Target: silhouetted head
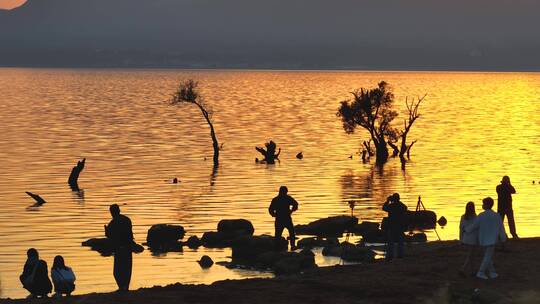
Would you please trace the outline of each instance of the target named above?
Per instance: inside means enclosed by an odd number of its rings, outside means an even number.
[[[399,193],[394,193],[392,196],[392,198],[394,202],[398,202],[400,201],[400,197]]]
[[[112,216],[114,218],[120,215],[120,209],[118,205],[116,204],[112,204],[109,209]]]
[[[66,269],[66,268],[63,256],[58,255],[56,256],[55,256],[53,264],[52,269]]]
[[[31,248],[27,250],[27,255],[28,259],[38,259],[39,257],[38,251],[34,248]]]
[[[279,189],[279,194],[282,195],[287,195],[288,191],[288,188],[285,186],[281,186]]]
[[[474,202],[471,201],[466,204],[465,215],[464,214],[466,220],[476,217],[476,214]]]
[[[503,176],[501,182],[503,184],[510,184],[510,180],[509,176]]]
[[[494,200],[490,197],[485,197],[487,198],[484,198],[482,202],[483,202],[483,208],[484,210],[488,210],[492,208],[494,204]]]

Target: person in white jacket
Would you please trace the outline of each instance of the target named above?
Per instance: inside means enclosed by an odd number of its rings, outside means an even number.
[[[485,211],[479,214],[472,225],[466,229],[467,232],[478,231],[478,235],[479,245],[484,248],[484,256],[479,270],[476,276],[482,279],[496,278],[498,276],[493,265],[493,257],[495,246],[498,241],[504,242],[507,239],[503,224],[500,215],[492,210],[494,204],[494,200],[491,197],[483,198],[483,208]]]

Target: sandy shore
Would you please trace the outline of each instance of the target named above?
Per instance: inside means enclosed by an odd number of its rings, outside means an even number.
[[[465,249],[456,242],[435,242],[408,246],[406,258],[389,262],[381,261],[364,265],[338,266],[321,268],[299,275],[269,279],[257,279],[222,281],[209,285],[185,285],[177,284],[164,287],[145,288],[123,294],[118,293],[81,295],[59,300],[46,299],[26,300],[0,300],[0,304],[15,303],[94,303],[98,304],[119,303],[154,303],[158,304],[179,303],[540,303],[540,237],[508,241],[505,251],[497,250],[495,257],[495,266],[500,276],[496,279],[486,281],[470,277],[462,277],[457,273],[464,259]],[[476,257],[476,265],[480,262],[481,254]]]

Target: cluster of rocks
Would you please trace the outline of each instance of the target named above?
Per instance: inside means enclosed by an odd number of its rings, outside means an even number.
[[[157,224],[148,229],[146,244],[152,252],[181,252],[184,245],[194,249],[203,246],[210,248],[219,248],[232,247],[232,265],[236,266],[240,265],[257,269],[271,270],[278,274],[290,274],[316,267],[314,256],[310,250],[305,250],[301,252],[287,252],[288,242],[283,238],[276,241],[274,237],[266,235],[254,236],[254,227],[250,221],[243,219],[223,220],[218,223],[217,231],[205,232],[200,240],[197,236],[191,236],[184,242],[180,241],[185,237],[185,229],[179,225]],[[91,239],[83,242],[83,246],[88,246],[106,256],[111,255],[114,251],[114,247],[111,241],[105,237],[100,239]],[[203,256],[198,262],[202,268],[209,268],[214,264],[209,256]],[[135,245],[134,252],[140,252],[145,249],[140,245]]]
[[[304,247],[326,247],[330,245],[335,245],[337,238],[345,233],[353,233],[357,235],[361,235],[364,242],[371,243],[382,243],[386,242],[386,234],[380,227],[380,223],[364,221],[358,224],[358,218],[351,216],[335,216],[317,220],[306,225],[299,225],[295,226],[295,230],[298,235],[314,235],[319,237],[304,239],[299,242],[299,246]],[[405,235],[406,242],[426,242],[427,240],[425,233],[416,233],[411,235]],[[418,217],[424,220],[432,219],[430,215],[429,218],[424,211],[423,216]]]
[[[294,226],[296,234],[303,235],[330,236],[340,236],[344,233],[350,231],[354,226],[358,224],[358,218],[351,216],[335,216],[317,220],[310,223],[306,225],[298,225]]]
[[[369,262],[374,261],[375,257],[375,253],[370,249],[362,245],[355,245],[348,242],[343,242],[336,245],[332,245],[324,247],[322,253],[325,256],[331,256],[340,257],[343,261],[360,262]]]
[[[287,252],[288,244],[284,238],[277,240],[272,236],[265,235],[254,236],[254,228],[251,222],[244,219],[222,220],[217,224],[217,231],[205,232],[200,240],[197,236],[191,236],[185,242],[181,241],[186,233],[185,229],[179,225],[157,224],[148,229],[146,244],[152,252],[181,252],[184,245],[194,249],[203,246],[210,248],[232,248],[232,265],[237,266],[241,265],[257,269],[265,269],[272,270],[277,274],[294,274],[317,266],[311,249],[315,247],[322,247],[324,256],[337,256],[347,261],[362,262],[368,262],[373,260],[375,256],[373,251],[362,245],[355,245],[347,242],[339,243],[338,237],[346,233],[361,235],[364,243],[384,243],[386,239],[385,233],[380,228],[379,223],[369,222],[358,223],[358,218],[351,216],[335,216],[317,220],[306,225],[299,225],[295,226],[296,233],[300,235],[312,235],[317,237],[305,238],[298,242],[298,246],[304,249],[300,252]],[[114,245],[108,238],[92,238],[81,244],[87,246],[105,256],[113,255]],[[424,242],[428,240],[423,232],[406,236],[406,242]],[[212,267],[213,263],[210,257],[204,256],[198,263],[204,268]],[[140,245],[133,244],[132,252],[141,252],[145,249]],[[431,221],[432,215],[423,215],[422,221]]]
[[[235,266],[239,265],[248,266],[257,269],[265,269],[274,271],[277,275],[292,274],[316,267],[314,255],[311,251],[307,249],[300,252],[287,252],[288,242],[283,237],[277,241],[273,236],[265,235],[259,236],[246,236],[235,239],[232,244],[232,261],[231,265]]]
[[[339,257],[345,261],[358,262],[369,262],[374,260],[375,254],[372,250],[362,245],[355,245],[348,242],[344,242],[340,243],[338,239],[332,237],[328,238],[320,237],[312,237],[308,238],[304,238],[298,242],[298,247],[302,248],[305,250],[311,249],[315,247],[323,247],[322,254],[325,256],[332,256]]]
[[[208,248],[222,248],[231,247],[234,240],[241,237],[248,236],[252,236],[254,232],[254,228],[251,222],[247,220],[243,219],[237,219],[233,220],[221,220],[218,224],[217,231],[207,232],[204,233],[201,240],[202,245]]]
[[[327,238],[319,237],[307,237],[309,238],[304,238],[298,241],[297,244],[298,247],[306,249],[311,249],[317,247],[325,247],[329,246],[338,245],[339,241],[337,237],[331,237]]]

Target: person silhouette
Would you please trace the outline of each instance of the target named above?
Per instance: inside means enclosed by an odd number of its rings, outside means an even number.
[[[114,268],[113,272],[119,291],[128,291],[132,273],[132,250],[134,243],[133,238],[132,225],[131,221],[127,216],[120,214],[120,207],[116,204],[112,204],[109,209],[112,217],[113,218],[108,225],[105,226],[105,233],[108,239],[110,239],[114,247]]]
[[[513,208],[512,205],[512,194],[515,194],[516,192],[515,188],[511,185],[509,176],[503,176],[501,183],[496,187],[496,191],[498,196],[498,202],[497,211],[501,217],[504,224],[505,215],[508,219],[508,224],[510,232],[513,238],[518,238],[516,231]]]
[[[51,269],[51,276],[53,281],[55,292],[55,297],[62,297],[63,294],[70,296],[75,289],[75,283],[76,278],[74,273],[72,269],[65,265],[64,257],[57,255],[54,259],[53,265]]]
[[[291,250],[296,249],[295,242],[295,235],[294,226],[292,220],[291,214],[297,210],[298,210],[298,202],[288,194],[288,188],[285,186],[281,186],[279,189],[279,194],[274,198],[273,198],[269,207],[269,212],[272,217],[275,217],[275,233],[276,245],[282,235],[284,228],[288,229],[291,248]]]
[[[478,230],[468,232],[467,228],[473,225],[477,216],[475,208],[474,202],[471,201],[466,204],[465,213],[461,216],[459,230],[459,239],[462,244],[467,248],[467,255],[464,263],[459,273],[463,276],[470,275],[475,275],[473,268],[473,262],[475,254],[477,250],[478,242]]]
[[[27,259],[24,265],[22,274],[19,276],[20,280],[23,285],[23,287],[29,291],[30,291],[30,286],[32,282],[34,270],[39,260],[39,256],[38,252],[35,248],[31,248],[27,250]]]
[[[398,193],[394,193],[393,195],[389,196],[384,204],[382,209],[388,213],[387,221],[385,227],[387,238],[386,259],[390,260],[394,258],[395,243],[397,243],[397,257],[402,258],[404,254],[404,232],[407,228],[406,219],[407,206],[400,201],[400,197]]]
[[[493,256],[496,243],[506,241],[506,235],[501,217],[496,213],[492,209],[494,201],[491,197],[483,198],[483,206],[484,211],[477,216],[473,224],[465,229],[467,233],[478,231],[478,235],[479,245],[484,248],[484,256],[479,270],[476,276],[481,279],[497,278],[498,276],[493,265]]]
[[[30,297],[46,297],[52,290],[52,284],[48,276],[48,272],[47,263],[44,261],[39,259],[39,255],[37,250],[31,247],[27,252],[27,260],[24,266],[23,271],[20,277],[20,280],[24,288],[30,292]]]

